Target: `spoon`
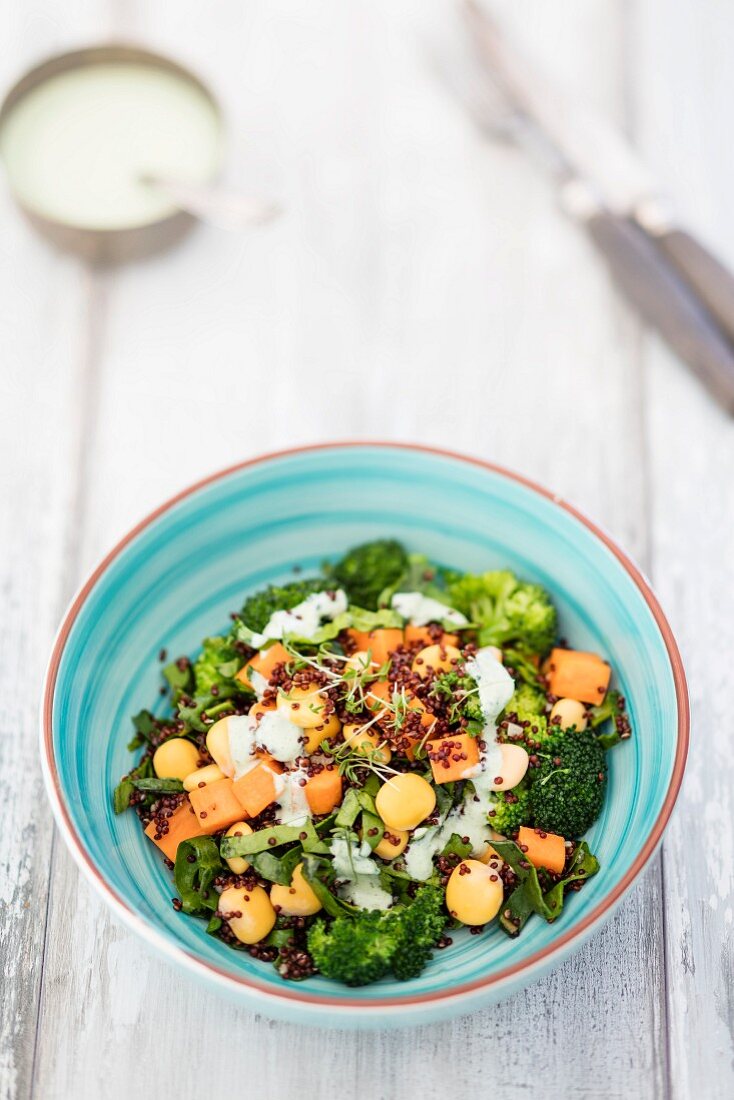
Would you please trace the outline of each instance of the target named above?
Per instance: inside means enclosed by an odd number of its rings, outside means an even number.
[[[140,176],[141,182],[164,192],[177,207],[202,221],[223,229],[237,231],[271,222],[282,214],[282,207],[278,203],[216,186],[197,184],[150,174]]]

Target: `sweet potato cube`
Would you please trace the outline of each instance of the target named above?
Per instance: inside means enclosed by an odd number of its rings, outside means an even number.
[[[459,640],[457,635],[445,632],[437,638],[429,629],[427,626],[417,626],[408,624],[405,628],[405,642],[408,646],[419,642],[423,648],[433,644],[438,640],[444,645],[450,645],[458,647]]]
[[[550,692],[558,697],[575,699],[584,703],[598,705],[604,700],[611,676],[611,667],[596,654],[588,652],[554,648],[549,657],[547,675]]]
[[[200,825],[202,833],[210,834],[229,827],[242,818],[242,806],[235,795],[233,781],[227,777],[191,791],[189,797]]]
[[[378,628],[369,632],[361,632],[349,627],[347,632],[357,646],[357,650],[363,652],[370,651],[372,660],[378,666],[382,666],[389,658],[392,653],[402,644],[404,639],[402,629],[396,628]]]
[[[168,820],[168,831],[157,837],[157,826],[155,821],[151,821],[145,830],[146,835],[155,843],[168,859],[175,861],[178,845],[183,841],[204,834],[205,830],[199,822],[187,797]]]
[[[258,671],[267,681],[278,663],[287,663],[291,658],[281,642],[277,642],[266,649],[261,651],[248,661],[246,665],[234,677],[247,688],[255,690],[249,678],[249,670]]]
[[[255,817],[276,800],[279,789],[278,778],[278,771],[271,760],[262,760],[233,783],[234,796],[240,808],[240,817],[243,809],[249,817]]]
[[[477,740],[467,734],[450,734],[440,739],[429,741],[425,747],[431,764],[434,780],[437,784],[456,781],[471,777],[467,774],[478,763],[480,758]]]
[[[523,849],[527,860],[537,868],[544,868],[554,873],[560,874],[564,870],[566,856],[565,841],[563,837],[537,829],[522,826],[518,831],[517,844]]]
[[[335,767],[330,770],[326,768],[308,779],[305,788],[306,797],[312,813],[318,815],[330,813],[342,800],[342,779]]]

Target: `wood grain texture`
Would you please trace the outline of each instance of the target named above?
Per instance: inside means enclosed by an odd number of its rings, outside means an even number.
[[[665,849],[666,957],[671,1085],[673,1097],[703,1096],[723,1100],[734,1093],[734,850],[732,844],[734,789],[727,697],[734,640],[732,608],[734,589],[734,422],[709,404],[689,377],[652,338],[645,349],[648,378],[647,414],[653,496],[652,547],[653,575],[680,641],[688,673],[692,707],[692,751],[680,801],[667,836]],[[734,264],[734,218],[730,199],[734,176],[731,158],[722,158],[720,142],[729,124],[727,107],[734,93],[734,75],[722,59],[734,42],[732,12],[710,0],[674,11],[652,0],[639,8],[635,36],[639,53],[639,138],[657,172],[676,181],[682,211],[690,226],[730,264]],[[658,34],[659,20],[666,18],[666,36]]]
[[[0,219],[16,272],[3,278],[4,304],[15,330],[14,428],[0,439],[0,509],[15,521],[2,574],[9,612],[3,620],[0,711],[12,826],[0,832],[0,880],[21,895],[0,914],[12,969],[0,1047],[0,1097],[119,1100],[135,1093],[220,1094],[235,1079],[266,1100],[320,1100],[335,1081],[344,1100],[457,1093],[469,1100],[487,1096],[491,1053],[500,1050],[506,1076],[501,1096],[562,1098],[724,1097],[731,1059],[724,946],[732,924],[727,881],[713,856],[691,865],[687,838],[694,827],[705,830],[706,851],[716,851],[722,822],[704,820],[702,764],[696,768],[664,853],[598,937],[549,978],[490,1011],[414,1032],[335,1035],[274,1023],[233,1006],[149,956],[81,882],[62,845],[54,846],[35,761],[35,688],[16,705],[18,679],[40,667],[63,596],[94,562],[146,509],[197,476],[258,451],[331,437],[411,439],[466,450],[509,465],[552,486],[600,520],[655,575],[686,647],[699,719],[723,731],[715,743],[722,811],[731,809],[731,774],[723,743],[727,647],[731,652],[732,499],[721,472],[732,465],[731,427],[619,302],[589,243],[559,212],[552,186],[519,152],[484,145],[432,76],[426,48],[451,34],[451,6],[436,0],[322,0],[221,0],[214,8],[188,0],[167,4],[81,0],[61,11],[48,0],[32,0],[4,29],[18,60],[111,30],[173,52],[212,80],[228,108],[233,141],[228,178],[282,199],[288,212],[276,226],[241,238],[202,229],[171,253],[121,271],[89,274],[44,250],[3,206]],[[566,0],[563,18],[539,0],[501,4],[504,15],[571,87],[622,124],[634,123],[670,178],[705,148],[712,176],[720,167],[690,117],[677,150],[659,140],[669,82],[676,81],[682,110],[699,85],[706,56],[722,49],[711,28],[682,66],[679,52],[701,5],[682,2],[666,53],[655,34],[663,3]],[[725,187],[700,212],[711,223],[728,206]],[[713,0],[704,0],[719,35],[734,23]],[[702,480],[711,524],[696,528]],[[731,102],[730,78],[721,72],[716,94]],[[22,730],[22,778],[11,737]],[[704,566],[687,585],[694,555]],[[697,205],[697,175],[685,180]]]

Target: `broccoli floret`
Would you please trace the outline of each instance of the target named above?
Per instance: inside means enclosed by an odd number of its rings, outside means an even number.
[[[193,666],[195,686],[195,694],[199,696],[211,693],[213,687],[220,689],[225,685],[231,684],[233,678],[244,662],[234,647],[233,639],[229,636],[215,636],[204,640],[202,653]]]
[[[557,617],[555,609],[546,591],[539,585],[520,581],[511,571],[492,571],[479,575],[466,575],[448,585],[447,596],[451,605],[465,614],[479,627],[478,635],[480,646],[493,645],[502,646],[513,642],[526,652],[544,654],[550,650],[556,638]]]
[[[511,836],[523,825],[527,825],[531,822],[532,816],[530,801],[530,791],[525,784],[521,784],[509,791],[497,793],[497,800],[489,813],[489,822],[492,829],[504,836]]]
[[[447,673],[443,673],[436,677],[431,692],[435,696],[451,702],[448,717],[451,724],[464,717],[483,726],[484,722],[476,681],[472,677],[453,671]]]
[[[554,726],[554,733],[543,748],[541,766],[533,770],[530,801],[534,826],[563,836],[568,839],[578,838],[589,829],[600,814],[604,800],[607,780],[607,768],[604,750],[593,731],[558,731]]]
[[[310,578],[281,585],[271,585],[247,598],[240,614],[240,618],[248,629],[255,633],[262,633],[272,614],[280,610],[289,610],[304,600],[310,595],[324,590],[325,582],[323,578]]]
[[[337,917],[328,925],[324,920],[317,920],[309,930],[307,938],[308,950],[319,971],[326,977],[353,986],[365,985],[378,980],[388,972],[391,960],[397,946],[396,928],[390,911],[362,911],[353,916],[345,914]]]
[[[543,692],[525,683],[521,683],[516,689],[506,708],[507,713],[514,713],[524,718],[543,716],[546,704],[546,698]]]
[[[308,949],[315,964],[324,976],[354,986],[369,984],[384,976],[391,970],[400,981],[419,975],[430,957],[431,950],[441,936],[446,920],[441,889],[434,886],[424,886],[418,890],[413,900],[388,911],[363,911],[353,914],[338,915],[330,924],[319,918],[308,931]]]
[[[391,961],[392,970],[397,980],[407,980],[420,974],[431,957],[432,950],[442,935],[446,922],[442,890],[434,886],[425,886],[418,890],[412,903],[406,908],[395,912],[395,919],[398,931],[398,944]]]
[[[408,566],[408,556],[403,546],[395,540],[382,539],[369,542],[351,549],[339,561],[327,568],[332,581],[346,591],[350,602],[368,610],[377,610],[380,593],[400,578]]]
[[[544,694],[530,685],[522,683],[517,689],[504,711],[504,717],[511,721],[515,721],[524,727],[526,738],[535,741],[545,741],[548,734],[548,721],[544,711],[546,704],[546,699]],[[514,740],[504,736],[505,731],[500,727],[500,740]]]

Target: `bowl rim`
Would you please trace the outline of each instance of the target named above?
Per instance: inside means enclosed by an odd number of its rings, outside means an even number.
[[[471,994],[494,992],[523,977],[531,981],[535,970],[550,968],[582,943],[593,927],[608,917],[646,866],[660,842],[680,790],[689,746],[690,710],[686,679],[680,652],[667,619],[644,573],[605,531],[572,504],[523,475],[494,463],[447,449],[406,442],[359,440],[325,442],[272,451],[225,467],[194,482],[151,511],[122,537],[88,576],[71,601],[55,637],[43,684],[40,717],[41,764],[46,788],[58,826],[80,870],[123,922],[167,958],[230,992],[245,993],[271,1005],[337,1010],[352,1017],[398,1013],[407,1007],[432,1008]],[[308,993],[284,982],[283,989],[267,987],[202,959],[172,940],[135,912],[100,873],[74,825],[66,805],[54,758],[52,719],[57,676],[65,644],[84,603],[103,574],[130,543],[169,510],[193,494],[240,471],[279,459],[322,451],[362,448],[410,451],[463,462],[524,486],[577,519],[613,554],[635,584],[651,611],[666,647],[674,683],[677,708],[677,737],[673,768],[662,807],[635,860],[615,888],[575,926],[529,957],[484,977],[433,992],[386,997],[368,997],[356,1001],[337,995]]]

